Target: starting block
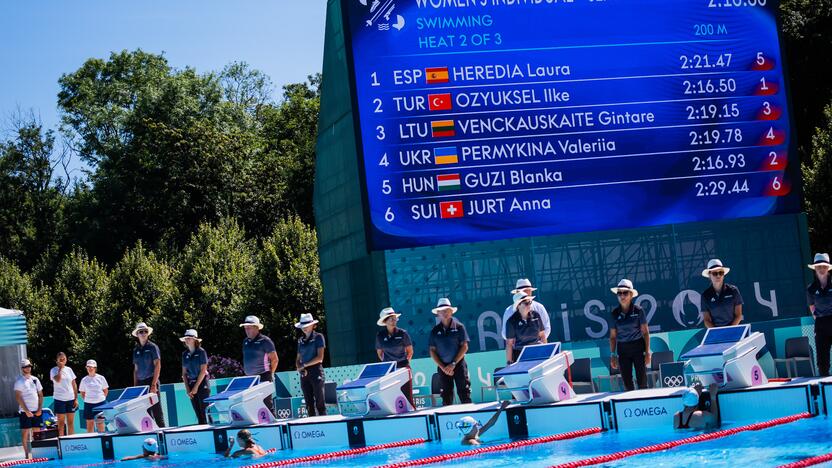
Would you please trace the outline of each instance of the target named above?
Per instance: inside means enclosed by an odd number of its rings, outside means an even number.
[[[406,413],[415,410],[401,390],[402,386],[412,377],[408,368],[398,369],[395,362],[381,362],[383,363],[368,364],[364,366],[356,379],[337,387],[339,409],[342,415],[349,416],[382,416]]]
[[[119,398],[96,408],[96,420],[103,419],[108,431],[120,434],[154,431],[159,429],[155,421],[149,414],[149,408],[160,401],[157,394],[149,392],[149,386],[127,387],[122,393]]]
[[[260,383],[260,376],[246,376],[233,378],[224,391],[205,399],[205,403],[210,403],[206,409],[206,419],[211,424],[230,424],[234,426],[243,426],[272,423],[276,421],[275,417],[263,401],[274,392],[274,384],[270,382]]]
[[[497,389],[497,399],[500,400],[500,392],[510,391],[514,399],[523,404],[546,404],[573,398],[575,394],[565,375],[569,367],[575,361],[571,351],[561,351],[561,342],[536,345],[531,345],[523,348],[516,363],[509,365],[494,374],[495,378],[499,378]]]
[[[685,363],[685,378],[689,381],[695,377],[706,386],[712,383],[716,383],[721,387],[728,389],[749,387],[767,384],[768,380],[756,358],[757,353],[765,346],[765,336],[759,332],[750,333],[750,324],[733,326],[717,327],[708,329],[700,345],[680,357]]]

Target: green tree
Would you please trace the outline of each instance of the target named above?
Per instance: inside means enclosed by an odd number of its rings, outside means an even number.
[[[28,271],[35,265],[44,251],[60,242],[63,234],[62,211],[64,181],[53,178],[55,139],[53,131],[45,130],[33,116],[19,116],[14,119],[15,130],[13,139],[0,143],[0,251]]]
[[[48,352],[52,345],[50,339],[51,331],[44,319],[52,314],[54,310],[48,288],[34,282],[30,275],[22,272],[14,262],[0,255],[0,306],[22,311],[26,317],[29,334],[28,347],[28,352],[35,366],[34,373],[43,379],[54,364],[54,354]]]
[[[54,313],[45,319],[60,336],[54,339],[56,350],[68,351],[71,363],[80,368],[86,360],[94,357],[100,351],[86,347],[90,342],[87,338],[95,333],[94,324],[102,317],[107,317],[111,312],[108,295],[109,281],[108,271],[96,260],[90,258],[82,249],[74,248],[63,260],[55,277],[52,289],[52,296],[54,304]]]
[[[277,223],[271,236],[264,240],[257,259],[256,276],[253,282],[254,291],[251,296],[249,309],[259,315],[270,328],[271,335],[277,346],[282,369],[293,369],[298,333],[294,326],[302,313],[310,313],[321,322],[318,329],[322,330],[325,325],[317,246],[317,238],[314,230],[302,222],[299,217],[294,216]]]
[[[152,248],[164,237],[181,247],[200,223],[217,221],[224,216],[234,216],[240,194],[250,190],[247,176],[259,150],[259,138],[256,131],[240,119],[242,104],[225,101],[219,76],[211,73],[201,75],[192,69],[176,70],[171,68],[164,57],[139,51],[112,53],[109,60],[90,59],[78,70],[61,78],[59,100],[65,127],[78,136],[81,156],[93,166],[89,193],[84,199],[86,206],[79,206],[73,219],[87,220],[80,243],[98,257],[110,262],[119,257],[124,249],[140,239]]]
[[[297,214],[306,224],[314,224],[312,201],[318,120],[320,109],[321,82],[322,78],[320,74],[308,76],[308,81],[284,86],[281,104],[262,110],[267,154],[272,155],[260,168],[268,172],[257,174],[257,181],[269,191],[263,196],[282,194],[278,201],[283,204],[276,212],[286,215]],[[274,181],[268,182],[269,176]],[[261,234],[267,236],[268,231]]]
[[[802,163],[805,199],[809,220],[811,242],[815,250],[825,252],[829,251],[832,245],[832,206],[829,202],[829,182],[832,178],[832,102],[824,108],[825,121],[815,130],[812,140],[810,159]]]
[[[832,48],[832,0],[784,0],[781,5],[783,36],[785,53],[791,85],[790,90],[794,104],[791,109],[797,129],[798,144],[802,158],[809,156],[812,137],[815,127],[822,125],[824,105],[832,98],[832,88],[826,74],[821,71],[828,60],[829,52]]]
[[[250,292],[254,269],[253,246],[246,238],[245,232],[233,219],[225,218],[216,225],[203,224],[185,247],[179,260],[178,282],[181,287],[186,322],[188,327],[197,329],[209,354],[241,359],[241,343],[244,335],[238,327],[246,315],[245,304]]]
[[[137,322],[143,321],[155,329],[151,339],[159,345],[162,355],[162,382],[176,382],[181,372],[179,357],[181,345],[178,340],[184,324],[183,314],[178,306],[179,295],[175,280],[175,270],[149,250],[139,241],[136,246],[128,250],[123,257],[113,268],[110,275],[108,293],[109,311],[93,320],[83,336],[78,336],[74,346],[97,354],[86,356],[98,360],[99,370],[115,387],[132,385],[132,353],[136,340],[130,333]]]

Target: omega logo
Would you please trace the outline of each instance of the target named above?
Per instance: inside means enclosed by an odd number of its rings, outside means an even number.
[[[623,413],[624,417],[629,418],[633,417],[654,416],[660,416],[669,414],[665,407],[654,406],[656,407],[648,407],[632,409],[630,408],[626,408]]]

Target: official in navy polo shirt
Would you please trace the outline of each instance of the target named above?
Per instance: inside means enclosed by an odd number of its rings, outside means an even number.
[[[634,369],[639,389],[647,389],[646,367],[650,365],[651,357],[649,331],[644,310],[633,302],[638,293],[629,279],[622,279],[611,291],[617,295],[619,306],[612,311],[613,324],[610,328],[611,369],[617,369],[620,365],[622,379],[626,390],[630,391],[634,390],[633,373]]]
[[[544,305],[537,301],[532,301],[532,309],[540,315],[544,328],[546,338],[548,338],[551,332],[550,318]],[[520,292],[524,292],[528,295],[531,295],[538,289],[533,287],[531,281],[525,277],[517,280],[515,287],[511,292],[512,295],[516,294]],[[510,317],[514,314],[515,310],[514,303],[505,308],[503,316],[503,325],[501,331],[501,335],[504,340],[507,339],[506,332],[506,326]]]
[[[397,327],[398,319],[401,315],[395,311],[391,306],[382,310],[377,321],[378,326],[383,327],[377,334],[375,347],[380,361],[385,362],[396,361],[398,369],[405,368],[410,369],[410,361],[413,355],[413,349],[411,337],[406,330]],[[414,409],[415,407],[412,392],[412,373],[410,378],[401,388],[402,392],[411,404]]]
[[[240,325],[245,331],[246,337],[243,342],[243,365],[245,374],[249,376],[259,375],[261,382],[274,382],[274,374],[278,366],[278,358],[275,346],[272,340],[260,332],[264,326],[256,316],[247,316],[244,321]],[[273,396],[269,395],[264,401],[265,404],[274,415],[274,409]]]
[[[207,424],[205,412],[207,406],[205,400],[210,394],[208,369],[208,356],[206,351],[202,346],[202,340],[195,329],[188,329],[180,339],[185,344],[186,348],[182,355],[182,379],[185,386],[186,393],[190,399],[199,424]]]
[[[738,325],[743,319],[742,311],[743,299],[737,287],[723,281],[731,268],[724,267],[720,259],[711,259],[708,263],[707,268],[702,271],[703,276],[710,279],[711,285],[701,295],[701,310],[706,328]]]
[[[470,340],[465,326],[453,316],[458,308],[453,306],[448,298],[439,298],[436,308],[432,309],[433,314],[438,316],[439,322],[432,330],[429,337],[429,347],[431,357],[438,366],[437,370],[440,380],[443,407],[453,404],[453,394],[455,385],[461,404],[472,403],[471,397],[470,380],[466,362],[464,358],[468,350]]]
[[[304,313],[294,327],[302,331],[302,335],[298,340],[298,348],[296,362],[296,367],[300,377],[301,387],[305,400],[308,416],[322,416],[326,414],[324,387],[325,378],[322,364],[326,346],[324,336],[314,330],[319,321],[314,319],[311,313]]]
[[[817,253],[812,264],[807,266],[815,272],[814,281],[807,287],[807,298],[812,316],[815,320],[815,339],[817,365],[819,376],[830,376],[830,349],[832,345],[832,290],[832,281],[830,281],[830,256],[825,253]]]
[[[145,385],[149,386],[150,391],[159,395],[159,378],[161,370],[161,363],[159,347],[148,338],[153,332],[153,328],[148,326],[144,323],[140,321],[132,332],[132,336],[137,337],[137,343],[134,349],[133,354],[134,371],[133,376],[133,386],[141,386]],[[160,401],[150,407],[150,412],[156,423],[160,428],[165,426],[163,414]]]
[[[506,324],[506,355],[507,365],[516,361],[524,347],[528,345],[546,343],[545,329],[540,314],[532,308],[534,297],[524,292],[518,292],[513,296],[515,313],[509,318]]]

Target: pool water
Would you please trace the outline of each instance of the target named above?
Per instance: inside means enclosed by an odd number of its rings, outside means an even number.
[[[684,467],[691,466],[725,467],[750,466],[757,468],[770,467],[832,452],[832,421],[822,416],[758,431],[750,431],[715,440],[681,446],[668,451],[634,456],[602,466]],[[697,433],[666,430],[618,432],[611,431],[570,440],[553,442],[502,452],[443,462],[440,466],[463,466],[475,468],[515,467],[522,464],[523,468],[543,467],[689,437]],[[321,462],[312,465],[332,467],[371,467],[472,449],[457,442],[445,441],[385,450],[352,457]],[[149,462],[141,460],[123,463],[118,466],[183,466],[197,464],[212,466],[239,466],[322,453],[309,450],[289,450],[278,452],[258,460],[227,460],[213,454],[176,455],[165,461]],[[58,461],[35,465],[44,467],[81,466],[77,462],[65,465]],[[485,437],[488,445],[503,443],[507,440],[489,440]]]

